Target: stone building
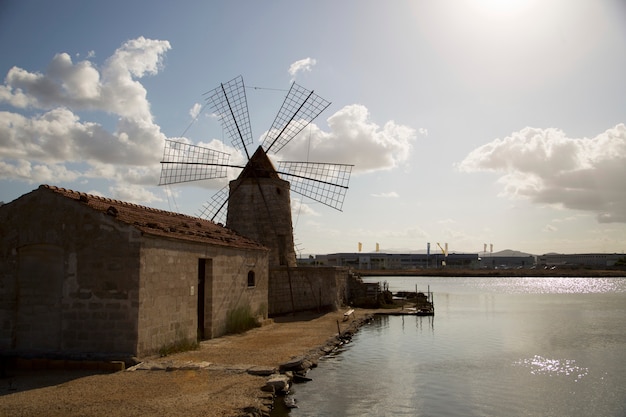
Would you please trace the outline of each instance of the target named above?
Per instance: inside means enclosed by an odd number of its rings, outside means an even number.
[[[268,310],[268,249],[259,243],[206,220],[54,187],[42,185],[38,189],[0,207],[0,352],[12,355],[46,355],[112,357],[144,356],[176,344],[224,335],[234,317],[266,318]]]
[[[231,181],[228,204],[227,227],[243,235],[260,242],[269,249],[269,284],[268,311],[270,316],[278,315],[308,310],[334,310],[340,307],[346,299],[348,274],[348,268],[316,268],[298,267],[294,242],[291,210],[290,183],[281,179],[263,149],[259,147],[236,180]]]
[[[227,227],[243,235],[262,243],[271,250],[269,261],[270,267],[281,266],[296,267],[296,255],[294,246],[290,194],[290,182],[281,179],[263,149],[259,147],[240,174],[237,179],[230,182],[229,186],[230,190],[228,204]]]

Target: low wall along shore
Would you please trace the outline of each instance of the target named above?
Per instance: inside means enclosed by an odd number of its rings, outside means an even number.
[[[272,267],[270,271],[270,276],[268,292],[269,315],[272,316],[301,311],[313,310],[318,311],[328,310],[332,311],[340,308],[345,297],[349,272],[348,268],[326,267],[299,267],[295,268],[283,267]]]

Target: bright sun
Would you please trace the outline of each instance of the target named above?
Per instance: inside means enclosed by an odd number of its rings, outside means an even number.
[[[468,0],[470,6],[480,13],[493,18],[503,18],[516,16],[522,13],[532,4],[533,0]]]

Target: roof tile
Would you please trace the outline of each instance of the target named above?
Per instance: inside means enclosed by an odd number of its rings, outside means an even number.
[[[242,236],[231,230],[207,220],[178,213],[171,212],[89,194],[48,185],[41,185],[38,189],[46,189],[62,196],[76,201],[92,209],[113,217],[119,221],[133,226],[147,234],[189,241],[200,242],[229,247],[253,249],[260,249],[264,248],[260,243]]]

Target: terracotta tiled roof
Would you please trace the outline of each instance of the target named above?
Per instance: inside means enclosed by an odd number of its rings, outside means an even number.
[[[231,230],[207,220],[186,215],[147,207],[135,204],[84,193],[48,185],[41,185],[39,189],[46,189],[95,210],[116,218],[119,221],[133,226],[147,234],[183,240],[240,248],[260,249],[265,248],[259,243],[242,236]]]

